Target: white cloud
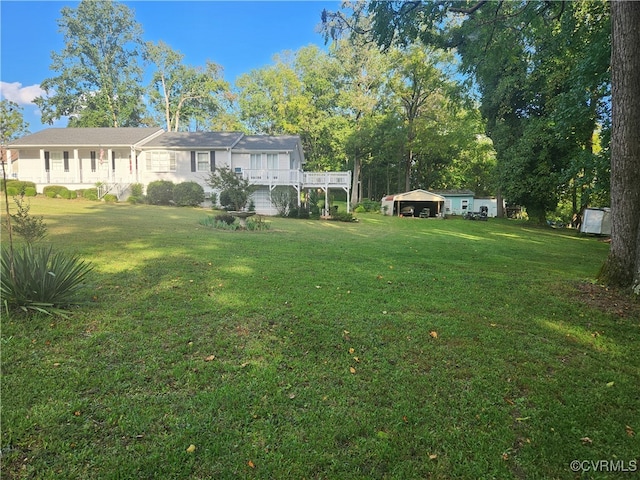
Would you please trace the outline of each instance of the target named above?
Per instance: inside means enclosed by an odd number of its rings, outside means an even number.
[[[0,82],[0,96],[5,99],[13,102],[19,105],[25,105],[34,104],[33,100],[37,97],[44,96],[46,92],[37,84],[23,87],[21,83],[17,82]]]

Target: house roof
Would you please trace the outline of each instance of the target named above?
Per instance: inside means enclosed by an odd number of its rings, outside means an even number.
[[[92,146],[129,146],[134,145],[163,131],[161,128],[145,128],[131,127],[113,128],[105,127],[103,128],[50,128],[26,136],[9,143],[8,148],[33,147],[60,147],[67,146],[71,147]]]
[[[411,191],[387,196],[382,199],[384,201],[432,201],[441,202],[446,201],[444,197],[438,194],[420,189]]]
[[[166,132],[149,140],[142,145],[143,148],[187,148],[204,149],[227,148],[233,148],[240,139],[242,138],[243,134],[239,132]]]
[[[277,136],[261,135],[246,135],[238,143],[235,148],[239,150],[256,150],[291,151],[299,148],[300,137],[293,135],[281,135]]]

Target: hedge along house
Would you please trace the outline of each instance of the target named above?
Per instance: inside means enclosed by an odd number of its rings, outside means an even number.
[[[54,128],[44,130],[11,142],[7,148],[19,151],[18,168],[13,172],[20,180],[34,182],[39,193],[48,185],[61,185],[73,190],[95,187],[96,183],[101,183],[100,194],[115,193],[121,200],[129,196],[131,184],[139,183],[145,186],[154,181],[165,180],[177,183],[192,181],[201,185],[209,199],[213,192],[207,181],[212,171],[225,165],[258,187],[252,198],[258,213],[270,215],[277,213],[270,200],[270,192],[278,186],[287,186],[298,192],[298,207],[302,188],[322,188],[326,192],[331,188],[339,188],[349,192],[351,181],[350,172],[306,172],[302,171],[305,160],[299,136],[279,136],[245,135],[239,132],[165,132],[159,128]]]
[[[386,215],[422,217],[442,217],[444,213],[445,198],[443,196],[424,190],[419,189],[407,192],[383,197],[381,202],[382,212]]]

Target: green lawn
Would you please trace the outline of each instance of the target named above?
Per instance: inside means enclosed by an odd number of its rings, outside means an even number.
[[[45,240],[91,261],[95,268],[87,293],[88,305],[74,310],[70,318],[2,316],[2,478],[67,479],[232,479],[236,478],[285,479],[509,479],[619,478],[621,473],[573,473],[569,462],[606,460],[629,469],[640,460],[640,321],[638,304],[591,285],[609,246],[595,238],[508,221],[420,220],[361,215],[356,224],[272,218],[270,230],[259,232],[211,230],[198,224],[210,211],[33,198],[31,214],[44,215],[49,233]]]

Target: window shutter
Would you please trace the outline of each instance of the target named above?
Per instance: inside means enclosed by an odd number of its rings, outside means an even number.
[[[196,153],[195,151],[191,151],[191,172],[196,172]]]
[[[116,157],[116,152],[114,151],[112,151],[112,170],[115,171],[116,167],[116,161],[115,163]]]
[[[210,171],[213,172],[215,171],[215,151],[210,151]]]
[[[69,172],[69,153],[68,151],[64,151],[63,154],[64,170],[65,172]]]
[[[45,151],[44,154],[45,167],[45,171],[48,172],[50,171],[50,153],[49,151]]]
[[[92,151],[90,152],[91,162],[91,171],[94,172],[96,171],[96,151]]]

